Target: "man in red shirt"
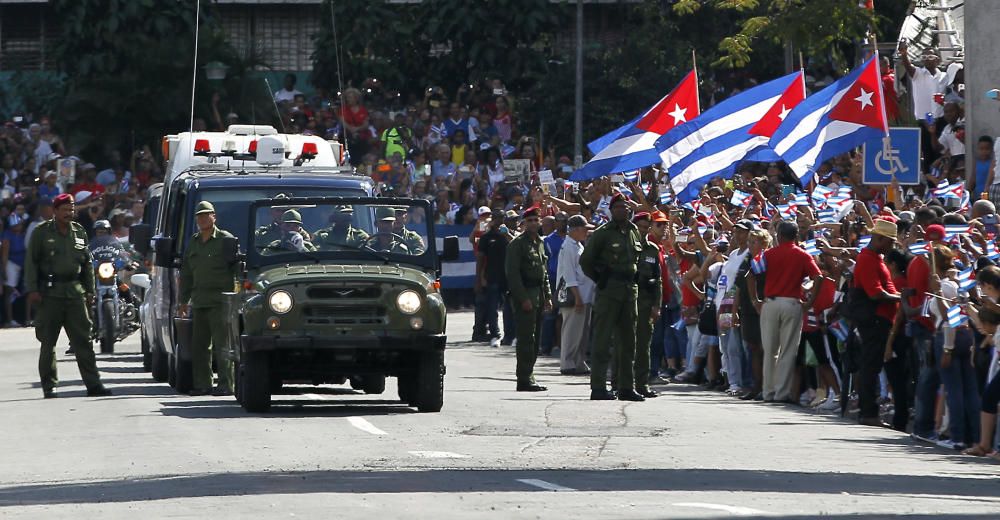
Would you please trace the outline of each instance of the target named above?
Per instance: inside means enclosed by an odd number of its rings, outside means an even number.
[[[933,358],[933,343],[935,328],[933,320],[921,314],[929,287],[931,267],[928,255],[917,255],[911,261],[906,270],[907,289],[903,291],[907,296],[903,306],[906,316],[910,322],[909,329],[914,351],[918,357],[919,369],[914,397],[915,407],[915,415],[912,433],[915,438],[923,440],[936,440],[934,429],[937,392],[941,382]],[[941,244],[946,232],[941,224],[931,224],[926,226],[924,237],[931,246]],[[918,212],[918,223],[921,216]]]
[[[891,279],[891,275],[882,257],[892,249],[895,243],[897,228],[896,224],[887,220],[877,219],[871,234],[871,242],[858,255],[854,271],[853,287],[863,289],[865,295],[876,303],[875,317],[856,323],[860,337],[861,347],[861,356],[857,387],[859,399],[859,423],[874,426],[886,426],[879,417],[879,407],[877,401],[879,393],[879,374],[883,367],[884,351],[889,338],[891,328],[900,300],[900,296]]]
[[[764,289],[764,302],[758,301],[754,305],[759,308],[762,346],[764,353],[763,376],[763,399],[767,402],[776,401],[798,405],[798,396],[792,395],[796,362],[801,336],[804,311],[812,308],[819,291],[812,291],[808,301],[801,301],[803,280],[809,277],[817,288],[823,275],[811,256],[796,244],[798,226],[793,222],[782,222],[778,227],[778,245],[764,252],[763,257],[767,273]]]

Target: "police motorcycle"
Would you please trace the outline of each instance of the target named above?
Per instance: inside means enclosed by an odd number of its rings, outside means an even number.
[[[114,343],[125,339],[140,327],[139,316],[129,287],[124,281],[123,270],[134,270],[137,266],[130,258],[124,247],[111,233],[110,223],[106,220],[100,220],[94,223],[95,236],[91,243],[91,249],[95,274],[95,298],[91,312],[93,319],[92,339],[99,342],[101,353],[114,353]]]

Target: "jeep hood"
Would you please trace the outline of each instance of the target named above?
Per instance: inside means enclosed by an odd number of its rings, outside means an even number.
[[[397,265],[371,264],[291,264],[287,265],[270,266],[260,271],[254,282],[265,288],[273,284],[280,284],[288,282],[297,283],[312,281],[318,282],[365,281],[384,283],[404,283],[408,282],[424,286],[433,281],[433,278],[421,269]]]

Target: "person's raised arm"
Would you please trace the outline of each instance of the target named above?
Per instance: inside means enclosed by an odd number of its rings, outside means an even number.
[[[908,55],[908,45],[906,41],[899,43],[899,50],[902,62],[906,70],[907,75],[912,78],[916,72],[916,68],[911,62]]]

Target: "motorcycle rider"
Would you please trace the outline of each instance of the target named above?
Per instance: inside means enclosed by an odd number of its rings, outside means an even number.
[[[112,228],[109,220],[102,219],[94,222],[94,237],[90,243],[91,253],[96,263],[107,262],[115,262],[120,259],[126,264],[124,270],[129,270],[131,261],[130,254],[121,241],[112,234]],[[134,305],[135,301],[131,291],[127,284],[120,284],[119,293],[126,302]]]

